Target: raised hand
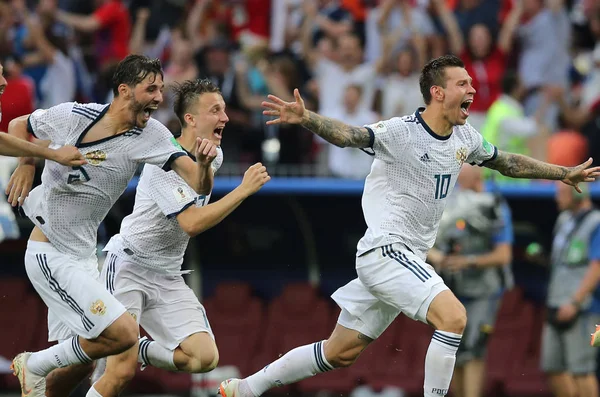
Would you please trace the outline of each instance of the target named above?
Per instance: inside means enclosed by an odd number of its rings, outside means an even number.
[[[216,145],[207,139],[202,139],[201,142],[198,137],[198,146],[196,152],[196,156],[197,162],[205,166],[209,166],[216,157],[217,153]]]
[[[562,179],[562,182],[568,185],[573,186],[578,193],[582,193],[581,189],[579,188],[578,184],[582,182],[594,182],[596,178],[600,176],[600,167],[587,168],[592,164],[593,159],[589,158],[587,161],[577,166],[570,169],[570,170],[564,179]]]
[[[263,110],[264,115],[277,117],[274,120],[270,120],[265,123],[269,125],[285,123],[292,124],[300,124],[306,111],[304,102],[299,93],[298,89],[294,89],[295,102],[287,102],[274,95],[268,95],[269,101],[263,101],[261,105],[268,110]]]
[[[260,163],[256,163],[248,168],[244,175],[241,185],[247,192],[248,196],[253,194],[259,191],[262,187],[266,183],[271,179],[267,172],[266,167]]]

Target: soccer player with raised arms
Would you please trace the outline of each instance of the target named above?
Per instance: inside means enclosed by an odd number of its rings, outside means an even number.
[[[133,212],[122,220],[120,234],[113,236],[105,248],[108,253],[102,272],[102,278],[107,288],[125,306],[127,310],[144,328],[154,340],[143,338],[140,344],[119,355],[108,358],[104,375],[91,387],[88,397],[98,396],[94,389],[102,390],[101,397],[117,397],[133,377],[138,360],[145,366],[152,365],[166,370],[196,373],[211,371],[217,366],[219,355],[206,312],[194,293],[183,280],[181,267],[189,239],[216,225],[238,207],[246,198],[255,193],[270,179],[265,167],[258,162],[247,170],[240,185],[219,201],[209,204],[210,194],[198,195],[175,172],[164,172],[155,165],[145,165],[137,189]],[[197,139],[207,139],[219,148],[216,159],[197,159],[199,161],[212,161],[212,168],[216,173],[224,159],[220,147],[223,130],[228,120],[225,110],[226,105],[217,86],[207,79],[182,82],[175,90],[175,112],[182,126],[182,134],[177,140],[192,159],[197,160],[191,153]]]
[[[217,155],[216,146],[208,140],[197,141],[193,149],[196,157],[208,160],[194,162],[175,140],[168,129],[150,116],[163,100],[163,74],[160,61],[132,54],[119,63],[113,78],[114,99],[109,105],[65,103],[15,119],[9,125],[9,133],[25,140],[32,134],[40,140],[49,141],[50,148],[67,145],[76,147],[88,163],[81,166],[69,167],[47,161],[42,176],[42,184],[30,192],[34,171],[29,159],[23,159],[11,178],[8,199],[14,204],[21,203],[24,211],[34,224],[25,255],[25,266],[29,279],[48,307],[49,340],[60,342],[45,350],[33,353],[23,353],[14,358],[12,366],[20,381],[23,395],[41,397],[45,395],[46,377],[53,369],[88,363],[99,358],[122,353],[138,343],[138,325],[122,304],[99,281],[96,251],[98,226],[124,190],[140,163],[152,164],[166,171],[171,169],[181,176],[198,194],[207,194],[212,190],[213,174],[210,163]]]
[[[366,180],[362,200],[363,211],[368,228],[357,247],[356,268],[358,277],[336,291],[332,296],[342,310],[331,336],[326,340],[295,348],[260,371],[244,379],[229,379],[220,385],[219,392],[222,397],[258,397],[274,386],[292,383],[323,372],[351,365],[368,345],[381,334],[401,312],[413,319],[430,324],[435,330],[425,358],[424,397],[437,397],[447,395],[454,368],[456,354],[467,319],[464,307],[425,260],[428,250],[433,246],[446,199],[451,193],[463,162],[494,169],[509,177],[559,180],[579,190],[578,183],[594,181],[600,174],[600,167],[589,168],[592,159],[574,168],[553,165],[524,156],[501,151],[485,140],[467,121],[469,109],[476,92],[461,60],[449,54],[432,60],[421,69],[420,88],[426,106],[412,114],[361,127],[348,125],[306,110],[299,92],[295,90],[295,102],[286,102],[272,95],[263,103],[265,115],[276,117],[267,124],[291,123],[301,125],[334,145],[364,149],[376,157]]]

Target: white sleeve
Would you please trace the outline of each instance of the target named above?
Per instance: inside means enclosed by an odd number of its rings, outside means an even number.
[[[173,171],[165,172],[152,165],[145,165],[140,181],[146,187],[145,191],[156,204],[167,218],[173,218],[191,206],[195,204],[197,200],[205,200],[206,196],[197,194],[193,189],[186,184],[184,180]]]
[[[151,119],[154,122],[142,131],[139,141],[139,144],[133,152],[133,160],[138,162],[156,165],[166,171],[170,170],[171,163],[178,157],[187,156],[187,154],[181,147],[169,130],[159,122]]]
[[[37,138],[41,140],[49,140],[53,143],[60,145],[64,145],[70,132],[70,122],[74,102],[66,102],[47,109],[39,109],[30,114],[27,123],[27,130]]]
[[[211,165],[214,174],[216,174],[223,162],[223,153],[221,147],[217,147],[217,156],[213,161]]]
[[[497,154],[497,148],[486,140],[479,132],[469,125],[467,125],[467,130],[469,135],[470,141],[469,153],[467,157],[466,161],[472,165],[476,165],[483,166],[487,162],[496,158]]]
[[[375,158],[388,162],[392,162],[403,152],[410,140],[410,133],[405,121],[398,117],[368,125],[364,126],[369,132],[371,138],[369,147],[373,149]]]

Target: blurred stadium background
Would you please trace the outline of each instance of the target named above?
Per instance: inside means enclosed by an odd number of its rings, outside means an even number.
[[[214,201],[235,187],[248,164],[264,161],[274,179],[221,224],[190,242],[185,267],[196,270],[187,279],[205,305],[220,348],[220,368],[206,375],[172,374],[151,368],[139,373],[127,391],[131,394],[213,396],[219,381],[234,374],[248,375],[297,345],[326,338],[339,313],[328,295],[354,277],[355,246],[365,229],[360,203],[364,175],[368,173],[371,159],[358,151],[340,151],[302,129],[291,126],[265,127],[259,101],[269,92],[290,99],[293,87],[298,87],[311,109],[358,125],[413,112],[422,102],[418,85],[418,70],[430,58],[452,51],[464,57],[478,93],[471,109],[471,123],[484,131],[494,103],[509,96],[524,108],[519,125],[527,125],[516,144],[507,141],[500,128],[487,133],[498,134],[492,143],[563,165],[574,165],[590,156],[600,157],[600,2],[592,0],[92,0],[1,0],[0,5],[0,55],[8,85],[2,97],[2,132],[14,117],[67,101],[110,102],[110,74],[116,62],[130,52],[163,59],[167,97],[161,110],[153,115],[177,134],[180,126],[170,108],[169,87],[181,80],[209,76],[222,88],[230,121],[223,135],[224,165],[215,183]],[[488,179],[488,186],[509,200],[515,226],[513,269],[517,286],[505,295],[487,358],[486,396],[549,396],[549,390],[539,369],[540,338],[548,268],[526,261],[525,248],[535,242],[548,250],[557,213],[553,184]],[[422,394],[423,363],[432,330],[402,317],[349,370],[335,371],[271,392],[275,394],[308,395],[401,396]],[[24,275],[23,256],[31,223],[18,217],[19,237],[6,233],[0,247],[0,395],[17,395],[18,383],[8,372],[9,361],[17,352],[47,347],[46,309]],[[135,187],[135,180],[99,229],[99,250],[118,229],[122,218],[132,210]],[[0,185],[5,185],[15,163],[4,157],[0,161]],[[0,218],[12,209],[0,201]],[[600,199],[600,187],[592,186],[592,198]]]

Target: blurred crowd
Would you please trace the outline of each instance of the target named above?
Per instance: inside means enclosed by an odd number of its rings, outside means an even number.
[[[566,165],[575,164],[590,154],[600,159],[600,0],[93,0],[1,0],[0,5],[0,55],[9,84],[1,100],[3,114],[0,130],[5,131],[11,118],[66,101],[106,103],[111,100],[110,81],[114,65],[128,53],[138,53],[163,60],[167,98],[155,116],[177,135],[180,126],[172,110],[171,87],[184,80],[206,76],[216,82],[224,95],[230,120],[224,134],[223,146],[229,171],[235,172],[248,163],[262,161],[271,165],[272,173],[283,175],[331,175],[348,178],[363,178],[369,171],[372,158],[357,150],[335,148],[297,126],[266,126],[260,103],[268,93],[293,101],[293,88],[299,88],[308,108],[357,126],[413,112],[423,105],[418,83],[419,70],[430,58],[452,52],[463,58],[477,92],[468,120],[499,148]]]

